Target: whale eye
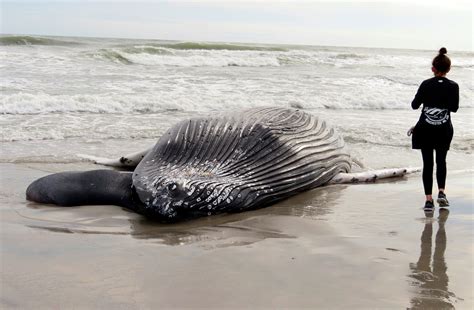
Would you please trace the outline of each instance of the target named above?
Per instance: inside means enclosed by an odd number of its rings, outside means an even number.
[[[175,191],[177,188],[177,184],[173,182],[167,185],[167,189],[170,191]]]

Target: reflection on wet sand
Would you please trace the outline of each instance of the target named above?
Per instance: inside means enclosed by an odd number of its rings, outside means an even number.
[[[435,237],[435,246],[433,256],[432,255],[433,214],[433,212],[425,212],[426,217],[424,229],[421,236],[421,247],[420,256],[418,262],[410,264],[411,274],[408,276],[413,279],[412,285],[417,289],[416,294],[410,301],[412,309],[455,309],[454,304],[457,298],[454,293],[448,290],[449,279],[447,273],[447,265],[444,256],[447,244],[445,225],[450,211],[446,209],[439,209],[438,230]]]
[[[41,221],[27,227],[59,233],[130,235],[137,239],[146,239],[150,242],[154,243],[174,246],[206,242],[205,246],[220,247],[247,245],[270,238],[295,238],[297,237],[282,232],[283,228],[279,220],[271,220],[281,216],[287,216],[306,217],[320,219],[331,212],[331,208],[339,197],[341,192],[346,187],[337,185],[313,190],[294,197],[270,207],[248,212],[232,214],[226,214],[174,224],[162,224],[150,221],[133,213],[128,217],[117,217],[112,214],[113,209],[101,215],[102,206],[94,206],[74,208],[68,208],[67,211],[76,213],[70,216],[61,213],[67,210],[62,208],[45,207],[41,209],[35,209],[35,215],[29,214],[30,218],[35,216],[38,221],[45,215],[50,221],[53,212],[56,217],[65,217],[65,221],[61,222]]]

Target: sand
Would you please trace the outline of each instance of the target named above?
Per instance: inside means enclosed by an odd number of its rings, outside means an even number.
[[[50,172],[98,168],[88,164],[1,164],[0,218],[1,232],[1,279],[0,308],[5,309],[97,309],[244,308],[397,309],[413,308],[418,309],[472,309],[474,305],[473,286],[473,171],[455,172],[448,175],[450,210],[426,216],[422,210],[423,199],[420,175],[414,175],[392,181],[370,184],[330,186],[313,190],[268,208],[239,214],[215,216],[174,225],[152,223],[135,214],[114,206],[89,206],[66,208],[27,203],[23,193],[31,181]]]

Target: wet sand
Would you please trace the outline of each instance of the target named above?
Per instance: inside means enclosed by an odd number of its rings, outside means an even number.
[[[64,208],[28,203],[24,198],[24,191],[31,181],[50,172],[98,168],[89,164],[1,164],[0,218],[1,234],[1,277],[0,308],[5,309],[95,309],[244,308],[397,309],[472,309],[474,305],[473,288],[473,172],[454,172],[448,175],[451,210],[426,216],[421,209],[423,202],[420,174],[392,181],[370,184],[330,186],[313,190],[268,208],[239,214],[216,216],[174,225],[152,223],[135,214],[114,206],[91,206]]]

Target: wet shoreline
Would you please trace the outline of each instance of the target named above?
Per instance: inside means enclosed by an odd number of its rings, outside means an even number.
[[[216,216],[174,225],[165,225],[149,222],[138,215],[114,206],[90,206],[66,208],[30,204],[24,200],[24,190],[30,181],[50,171],[92,169],[97,168],[86,163],[65,165],[49,164],[2,164],[1,220],[2,234],[2,275],[1,300],[2,308],[116,308],[120,309],[165,308],[356,308],[469,308],[473,306],[472,172],[460,172],[449,175],[451,209],[449,214],[437,211],[427,218],[421,209],[423,201],[420,176],[416,175],[393,181],[370,184],[329,186],[307,192],[268,208],[237,214]]]

